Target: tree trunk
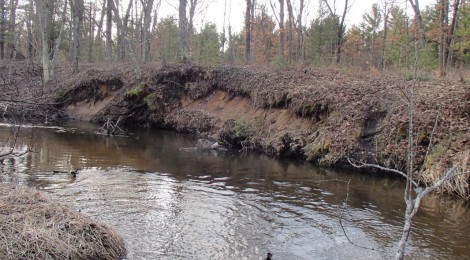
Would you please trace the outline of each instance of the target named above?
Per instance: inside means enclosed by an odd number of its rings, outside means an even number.
[[[251,58],[250,59],[251,53],[251,6],[251,0],[246,0],[246,4],[245,21],[245,35],[246,33],[245,42],[245,62],[248,63],[250,62]]]
[[[35,0],[36,4],[36,8],[39,20],[39,24],[42,43],[42,56],[43,74],[43,78],[44,82],[49,82],[51,79],[51,66],[49,58],[49,52],[48,33],[48,29],[46,19],[44,12],[43,4],[43,0]]]
[[[33,28],[32,28],[34,12],[33,1],[34,0],[30,0],[29,3],[28,12],[28,16],[26,21],[27,23],[28,44],[28,58],[32,60],[35,56],[35,48],[33,44]]]
[[[103,33],[102,29],[104,21],[104,18],[107,10],[106,6],[107,2],[107,0],[103,0],[103,2],[101,12],[100,20],[98,23],[96,34],[94,42],[96,46],[94,47],[96,47],[100,46],[99,51],[102,52],[102,47],[101,49],[102,43],[102,37]],[[102,57],[101,54],[100,57]],[[106,53],[106,50],[105,51]],[[106,57],[106,54],[105,55]]]
[[[382,46],[381,65],[381,69],[384,70],[386,66],[386,62],[385,60],[387,39],[388,29],[388,23],[390,11],[392,7],[393,6],[388,6],[388,2],[385,2],[384,11],[384,26],[383,31]]]
[[[149,0],[147,1],[141,0],[142,6],[144,10],[143,26],[142,35],[142,61],[149,61],[150,59],[150,45],[149,38],[150,30],[151,16],[153,8],[153,0]]]
[[[107,2],[106,15],[107,20],[106,21],[106,33],[105,60],[108,61],[112,61],[112,15],[113,9],[112,11],[112,6],[114,6],[114,0],[106,0]]]
[[[285,48],[285,36],[284,17],[284,0],[279,0],[280,7],[279,14],[280,14],[279,21],[279,31],[280,31],[279,35],[280,47],[279,51],[279,55],[281,59],[281,62],[284,62]]]
[[[297,29],[297,48],[296,52],[297,58],[297,62],[301,62],[302,60],[303,55],[302,54],[302,39],[303,35],[302,28],[302,18],[304,6],[304,0],[300,0],[300,4],[298,16],[297,20],[298,24]]]
[[[340,23],[338,25],[338,31],[336,49],[336,64],[340,64],[341,60],[341,56],[342,48],[344,41],[344,33],[345,29],[344,24],[345,19],[348,9],[348,0],[345,0],[345,3],[343,12]]]
[[[14,59],[15,58],[16,48],[15,44],[16,24],[16,11],[18,3],[19,0],[10,0],[10,15],[9,19],[10,19],[9,29],[9,33],[7,47],[10,59]]]
[[[82,16],[83,8],[83,4],[81,0],[74,0],[72,1],[71,2],[71,6],[73,17],[72,16],[73,22],[73,41],[72,64],[72,72],[74,73],[78,73],[78,63],[80,51],[80,46],[81,28]]]
[[[87,60],[88,62],[92,62],[93,61],[93,57],[94,37],[94,25],[96,14],[96,3],[91,3],[90,1],[89,7],[88,20],[89,18],[88,38],[89,39],[88,46]]]
[[[419,29],[421,38],[421,47],[424,48],[426,47],[426,38],[421,13],[420,14],[419,0],[409,0],[410,5],[411,5],[413,10],[415,14],[415,18],[418,24]]]
[[[438,57],[439,65],[439,76],[443,78],[446,74],[446,59],[445,55],[446,41],[447,22],[446,22],[448,10],[448,0],[440,0],[439,8],[440,14],[440,29],[441,29],[439,37],[439,53]]]
[[[293,10],[292,5],[290,0],[287,0],[288,20],[288,35],[287,39],[288,43],[288,61],[290,62],[292,61],[293,51]]]
[[[66,18],[68,1],[65,0],[63,9],[62,18],[60,22],[60,26],[59,33],[56,39],[52,39],[52,43],[49,43],[50,33],[50,27],[49,27],[52,15],[52,10],[53,8],[52,3],[48,8],[44,9],[44,5],[43,0],[36,0],[36,7],[38,15],[40,31],[42,43],[42,52],[43,74],[44,82],[51,81],[54,75],[54,71],[53,68],[55,59],[60,45],[62,37],[64,25],[66,22]]]
[[[446,43],[444,56],[446,67],[447,67],[449,62],[450,62],[451,57],[450,53],[451,49],[450,47],[454,38],[455,31],[457,27],[458,13],[459,12],[460,0],[454,0],[453,7],[452,17],[451,19],[450,28],[448,28],[447,39]]]
[[[0,59],[2,59],[2,61],[5,57],[5,44],[6,26],[6,22],[5,18],[6,14],[5,15],[6,5],[6,0],[0,0],[0,44]]]
[[[114,3],[114,0],[112,0],[108,3],[110,3],[110,7],[114,14],[119,31],[123,33],[122,37],[125,45],[126,46],[134,66],[134,71],[136,75],[136,78],[140,79],[142,75],[142,73],[134,53],[134,50],[123,29],[123,24],[119,14],[119,12]]]
[[[179,42],[180,56],[180,60],[183,61],[187,59],[188,53],[188,24],[186,14],[187,0],[179,0]]]

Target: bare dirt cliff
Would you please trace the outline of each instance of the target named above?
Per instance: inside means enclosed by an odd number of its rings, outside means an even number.
[[[469,116],[470,112],[470,86],[464,83],[440,81],[420,81],[415,84],[395,75],[333,69],[294,69],[278,71],[249,67],[224,66],[202,67],[191,64],[183,64],[163,67],[158,64],[147,64],[143,67],[144,75],[141,79],[134,79],[130,66],[118,65],[99,66],[94,64],[83,68],[79,75],[68,75],[65,69],[55,82],[49,84],[45,89],[53,89],[50,102],[54,108],[47,108],[58,117],[66,117],[100,123],[110,122],[128,125],[169,129],[206,136],[223,142],[227,145],[237,149],[255,149],[275,156],[298,158],[324,166],[349,167],[348,158],[402,170],[406,167],[406,155],[408,118],[408,101],[404,94],[414,85],[414,131],[416,150],[415,164],[418,181],[428,185],[441,176],[448,167],[459,164],[462,171],[470,170]],[[454,183],[444,186],[445,191],[469,198],[469,175],[460,175]]]

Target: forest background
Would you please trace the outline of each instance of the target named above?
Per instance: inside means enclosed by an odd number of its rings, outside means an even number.
[[[419,67],[443,78],[449,70],[459,71],[467,67],[470,60],[470,5],[464,0],[432,0],[423,8],[418,0],[378,0],[370,6],[362,6],[364,11],[358,24],[347,24],[351,17],[359,17],[350,13],[354,5],[365,5],[357,1],[307,0],[150,0],[33,0],[0,0],[0,56],[1,60],[18,59],[42,60],[45,81],[52,80],[54,64],[58,62],[70,62],[78,72],[78,62],[122,62],[133,61],[138,69],[138,62],[155,61],[176,62],[188,59],[200,65],[219,64],[253,64],[280,67],[299,65],[323,66],[336,65],[379,71],[386,69],[394,69],[411,78],[409,70],[414,64],[414,51],[419,50]],[[216,4],[223,7],[222,25],[205,22],[208,8]],[[232,6],[244,7],[243,14],[233,14]],[[238,27],[242,24],[240,31],[233,30]],[[241,24],[239,16],[245,19]]]

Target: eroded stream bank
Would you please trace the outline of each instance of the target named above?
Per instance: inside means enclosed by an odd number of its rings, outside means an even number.
[[[252,67],[228,66],[201,67],[193,64],[182,64],[163,67],[155,63],[142,64],[143,78],[135,79],[130,64],[87,64],[80,68],[81,73],[72,74],[70,68],[63,64],[57,68],[55,80],[45,85],[41,83],[40,66],[34,63],[10,62],[0,67],[4,84],[2,95],[3,116],[8,118],[23,117],[51,121],[68,117],[121,127],[136,126],[175,130],[179,132],[192,133],[222,141],[237,149],[255,149],[279,158],[288,157],[309,161],[321,166],[351,167],[346,158],[351,158],[403,170],[406,164],[407,128],[407,105],[403,93],[413,84],[396,75],[334,69],[322,69],[302,68],[275,71]],[[461,172],[470,170],[470,89],[467,83],[447,81],[420,81],[415,87],[415,174],[420,183],[428,185],[440,177],[449,168],[456,165]],[[460,175],[456,180],[443,186],[442,190],[469,199],[469,175]],[[431,142],[431,150],[426,150]]]
[[[288,157],[309,161],[321,166],[350,167],[347,158],[404,170],[406,163],[407,123],[406,103],[402,93],[413,84],[393,75],[309,69],[280,71],[268,71],[250,67],[221,66],[217,67],[201,67],[190,64],[162,67],[158,65],[147,64],[143,79],[135,80],[127,69],[90,70],[69,81],[61,82],[61,94],[54,100],[59,104],[56,108],[63,109],[66,116],[95,122],[168,129],[210,137],[238,149],[255,149],[279,158]],[[470,170],[470,135],[469,131],[470,95],[468,86],[460,83],[436,82],[420,82],[415,88],[415,107],[416,177],[421,183],[430,184],[442,175],[446,168],[456,165],[461,172]],[[443,190],[468,199],[470,176],[461,174],[454,182],[444,185]],[[429,143],[433,144],[426,158]]]
[[[21,129],[24,139],[18,142],[18,147],[28,147],[31,133],[37,136],[34,152],[5,164],[12,174],[1,174],[2,182],[21,183],[49,192],[56,200],[71,203],[79,210],[96,220],[112,225],[125,239],[130,259],[185,259],[213,259],[236,258],[261,259],[269,250],[279,259],[387,259],[394,254],[403,223],[403,183],[398,178],[385,178],[345,171],[336,171],[316,168],[310,164],[287,160],[276,160],[258,153],[225,153],[199,152],[182,148],[193,147],[197,142],[197,136],[164,131],[140,130],[128,137],[96,135],[96,125],[85,125],[82,121],[66,127],[35,128],[25,127]],[[424,200],[416,219],[408,250],[410,258],[417,259],[461,259],[470,255],[469,240],[467,229],[470,223],[468,202],[447,197],[431,195]],[[360,249],[348,243],[339,224],[344,200],[348,194],[349,199],[343,221],[349,236],[358,244],[373,247],[375,251]],[[82,168],[76,179],[65,173],[55,173],[51,170],[68,171]],[[0,139],[5,139],[12,129],[0,128]],[[349,193],[345,183],[351,179]]]

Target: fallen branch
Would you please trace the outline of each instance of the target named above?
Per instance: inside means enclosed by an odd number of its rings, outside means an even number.
[[[400,175],[406,179],[409,179],[407,175],[403,172],[396,169],[384,167],[376,164],[372,164],[361,162],[358,164],[354,163],[350,158],[347,158],[348,161],[353,167],[358,168],[363,168],[367,167],[374,168],[384,171],[392,172]],[[413,179],[410,180],[415,188],[419,187],[418,186],[418,182],[417,184]]]

